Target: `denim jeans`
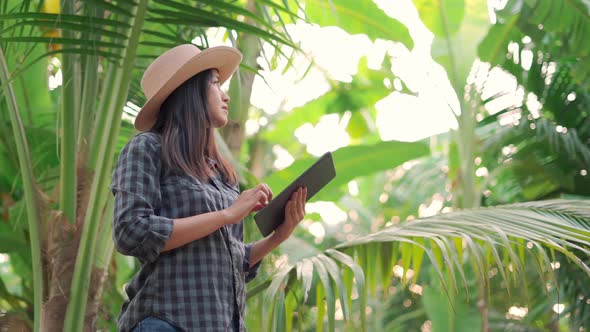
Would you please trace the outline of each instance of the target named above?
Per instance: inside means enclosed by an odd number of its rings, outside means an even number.
[[[172,325],[166,321],[153,316],[148,316],[135,325],[131,332],[175,332],[180,331]]]

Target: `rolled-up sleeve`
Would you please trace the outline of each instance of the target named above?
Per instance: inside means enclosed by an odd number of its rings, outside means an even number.
[[[121,152],[112,178],[111,189],[115,199],[113,222],[113,239],[117,250],[123,254],[136,257],[142,262],[152,262],[157,259],[169,238],[173,228],[173,219],[156,215],[161,202],[161,197],[159,177],[161,168],[160,149],[159,142],[146,134],[140,134],[132,139]]]
[[[250,265],[249,259],[251,250],[253,246],[253,244],[249,243],[251,244],[246,244],[244,245],[245,249],[244,251],[243,270],[245,274],[245,281],[248,282],[254,279],[256,276],[258,272],[259,267],[262,261],[262,259],[253,266],[251,268]]]

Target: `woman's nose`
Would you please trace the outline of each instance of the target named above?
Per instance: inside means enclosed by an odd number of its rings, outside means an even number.
[[[222,91],[222,100],[225,102],[229,102],[230,98],[227,92],[223,90]]]

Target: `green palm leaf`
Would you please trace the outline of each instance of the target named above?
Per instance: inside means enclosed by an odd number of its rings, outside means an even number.
[[[357,292],[362,295],[366,290],[365,279],[374,280],[381,278],[376,270],[363,263],[363,256],[374,257],[385,250],[392,251],[396,256],[386,268],[390,279],[393,265],[408,258],[403,256],[404,247],[419,247],[430,261],[448,298],[452,299],[459,290],[455,284],[468,291],[469,278],[462,273],[456,274],[456,270],[465,270],[465,263],[472,268],[480,285],[487,285],[488,268],[494,266],[504,270],[502,279],[508,287],[518,287],[518,283],[508,281],[522,275],[523,280],[528,283],[532,275],[524,273],[524,265],[528,262],[533,262],[542,286],[547,282],[556,283],[550,267],[553,258],[547,254],[548,250],[559,252],[570,261],[583,278],[590,278],[590,269],[583,257],[590,255],[590,207],[585,200],[550,200],[458,211],[405,222],[339,245],[323,254],[318,254],[310,258],[303,258],[302,263],[310,259],[314,264],[307,264],[305,277],[300,270],[302,265],[298,263],[283,267],[272,282],[286,284],[287,280],[291,289],[302,288],[305,292],[321,285],[328,299],[335,301],[335,294],[348,294],[345,284],[339,282],[339,276],[328,272],[334,262],[340,266],[340,275],[348,268],[355,272]],[[270,303],[280,293],[277,286],[265,290],[265,299]],[[462,255],[458,254],[459,248],[452,244],[454,238],[463,240]],[[417,266],[408,263],[406,271],[416,270]],[[360,301],[360,311],[364,311],[364,301]],[[516,253],[524,248],[524,256]],[[332,257],[333,261],[326,261],[323,257]],[[329,320],[327,325],[332,327],[333,321]],[[311,279],[309,273],[319,277]],[[412,279],[416,280],[420,277],[415,274]],[[357,257],[356,263],[352,257]],[[364,271],[359,270],[364,265]]]
[[[546,54],[541,58],[542,45],[532,51],[532,63],[529,70],[523,69],[520,63],[516,64],[512,60],[504,62],[503,67],[514,75],[525,90],[527,94],[532,93],[543,103],[542,108],[529,110],[528,102],[519,107],[510,107],[488,118],[494,121],[502,116],[503,112],[521,113],[518,125],[501,126],[497,124],[486,125],[481,127],[483,145],[481,150],[488,169],[493,169],[487,182],[496,182],[507,188],[511,182],[514,191],[496,201],[502,202],[512,201],[511,197],[523,200],[533,200],[564,192],[585,195],[589,179],[583,175],[583,170],[590,168],[590,151],[587,142],[590,137],[590,122],[585,112],[590,106],[590,97],[583,86],[573,79],[574,66],[567,63],[559,63],[551,74],[544,69],[553,61],[553,56]],[[501,151],[504,146],[515,146],[515,151],[508,156],[502,155]],[[496,193],[502,191],[492,185],[481,190],[488,189]],[[521,48],[527,45],[519,44]]]
[[[323,26],[338,26],[345,30],[351,34],[365,34],[373,40],[378,38],[401,42],[409,49],[413,49],[413,41],[406,26],[387,15],[372,1],[338,0],[305,0],[305,12],[307,17],[313,22]]]
[[[504,62],[509,42],[519,42],[525,35],[542,42],[535,45],[557,57],[586,57],[590,55],[590,3],[584,0],[553,1],[541,0],[516,0],[509,1],[504,9],[497,12],[498,22],[490,30],[484,40],[480,45],[478,51],[479,56],[485,61],[489,61],[493,64],[500,64]]]
[[[444,67],[451,83],[458,96],[463,96],[462,92],[472,64],[476,57],[476,47],[487,31],[488,27],[487,2],[480,0],[453,0],[443,1],[413,0],[422,21],[435,37],[432,49],[432,57]]]
[[[371,174],[376,172],[394,168],[409,160],[412,160],[423,156],[427,154],[429,150],[428,146],[421,142],[411,143],[403,142],[392,141],[388,142],[380,142],[374,145],[358,146],[350,146],[342,148],[333,152],[333,156],[336,170],[337,177],[312,199],[317,200],[330,200],[341,197],[340,186],[360,176]],[[284,188],[316,160],[316,158],[305,159],[299,160],[286,169],[276,172],[263,180],[278,193],[280,188]]]

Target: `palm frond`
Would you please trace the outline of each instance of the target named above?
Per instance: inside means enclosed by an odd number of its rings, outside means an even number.
[[[178,1],[170,0],[158,0],[154,3],[161,5],[151,7],[150,13],[155,14],[149,18],[153,22],[193,25],[195,24],[203,26],[214,27],[222,26],[231,29],[251,33],[269,41],[275,41],[294,48],[298,48],[292,42],[282,37],[280,33],[266,23],[263,24],[269,31],[257,27],[240,21],[227,14],[227,12],[219,13],[215,10],[207,10],[193,7]],[[229,13],[242,13],[244,9],[224,3],[222,7],[218,7],[222,2],[217,1],[209,5],[213,8],[220,9],[224,11],[230,9]],[[260,22],[260,19],[255,20]]]
[[[513,75],[525,93],[522,104],[512,105],[480,122],[479,132],[482,140],[481,150],[484,164],[491,172],[482,189],[495,193],[503,193],[503,197],[491,197],[486,199],[496,203],[518,200],[525,201],[555,197],[564,192],[586,196],[590,179],[583,174],[590,166],[590,121],[586,111],[590,106],[590,96],[583,85],[574,76],[576,68],[575,64],[555,60],[561,53],[545,53],[545,41],[527,44],[520,40],[512,41],[523,51],[516,54],[510,54],[502,64],[504,70]],[[501,126],[498,120],[505,116],[513,116],[514,124]],[[525,52],[532,57],[530,67],[524,66],[517,56],[524,57]],[[500,190],[495,185],[485,186],[494,182],[506,189],[511,184],[511,190]],[[493,97],[483,103],[491,102],[499,98]],[[502,150],[510,147],[509,154]],[[535,98],[539,103],[530,103]]]
[[[137,1],[131,0],[117,1],[116,4],[110,1],[102,0],[91,0],[88,2],[107,11],[126,17],[134,17],[133,13],[129,9],[129,7],[137,6]]]
[[[590,148],[579,135],[576,128],[570,128],[564,131],[563,126],[544,118],[540,118],[535,120],[521,119],[518,126],[502,127],[497,127],[495,131],[491,132],[489,136],[484,137],[482,148],[483,151],[491,151],[497,153],[505,146],[516,143],[518,151],[523,151],[534,150],[539,152],[539,149],[533,149],[532,144],[539,146],[545,147],[547,156],[551,154],[555,156],[563,155],[568,161],[576,164],[581,168],[590,168]]]
[[[137,5],[136,1],[120,1],[115,3],[102,0],[94,0],[89,3],[102,9],[108,14],[105,18],[87,14],[83,15],[41,13],[33,11],[0,13],[0,23],[7,23],[0,33],[0,41],[17,45],[20,49],[13,51],[22,56],[22,47],[29,49],[38,45],[57,45],[62,49],[53,50],[33,59],[26,57],[20,60],[20,64],[12,78],[16,78],[22,72],[42,59],[60,54],[100,55],[113,62],[121,58],[118,50],[124,48],[128,41],[122,32],[130,26],[125,21],[133,16],[132,8]],[[280,31],[273,27],[272,20],[252,13],[237,5],[221,1],[209,2],[205,5],[191,6],[177,0],[158,0],[148,6],[148,28],[143,31],[144,35],[152,38],[142,37],[138,58],[150,61],[164,50],[181,43],[189,43],[196,37],[205,35],[205,29],[212,27],[223,27],[255,35],[269,42],[277,48],[281,45],[287,45],[294,49],[298,49],[285,31]],[[61,29],[75,33],[72,38],[45,34],[47,30],[57,31]],[[286,8],[275,3],[272,8],[291,14]],[[100,38],[81,38],[82,34],[89,34],[100,36]],[[248,17],[253,23],[242,22],[237,16]],[[130,99],[135,99],[132,93]]]
[[[429,261],[449,299],[461,288],[466,290],[469,278],[463,274],[465,264],[472,268],[480,285],[487,287],[488,269],[495,266],[499,271],[507,288],[520,288],[518,280],[525,283],[531,275],[523,273],[526,262],[532,262],[542,286],[547,282],[557,284],[551,265],[553,256],[546,253],[553,251],[562,254],[580,274],[580,278],[590,278],[590,268],[584,258],[590,254],[590,207],[585,200],[551,200],[458,211],[405,222],[368,235],[362,236],[321,253],[283,267],[274,277],[270,287],[263,293],[268,305],[287,292],[292,292],[309,301],[301,301],[299,305],[317,306],[319,313],[326,304],[330,315],[334,313],[333,303],[338,299],[341,303],[352,296],[352,288],[340,279],[347,273],[354,272],[354,285],[359,298],[353,306],[360,305],[359,311],[364,313],[365,296],[371,285],[382,279],[390,280],[394,270],[399,271],[402,267],[404,276],[412,280],[417,280],[422,259],[412,252],[422,252]],[[322,296],[314,302],[314,297],[306,297],[310,290],[318,291],[318,285]],[[341,312],[345,321],[351,318],[350,312],[357,310],[342,307]],[[333,331],[335,322],[328,319],[328,329]],[[277,320],[277,313],[268,312],[273,320]],[[334,264],[340,269],[337,273]]]
[[[502,63],[504,60],[500,54],[506,52],[508,43],[512,41],[518,41],[524,36],[529,36],[536,40],[542,41],[543,51],[556,55],[568,57],[580,57],[587,56],[590,49],[590,4],[584,0],[570,0],[566,1],[511,1],[501,10],[496,13],[498,17],[498,23],[491,29],[481,45],[479,52],[480,57],[486,61],[490,61],[494,64]]]
[[[44,27],[48,22],[52,22],[54,24],[53,28],[60,28],[61,23],[81,24],[89,28],[90,28],[94,25],[101,25],[118,28],[130,28],[129,24],[124,22],[115,20],[88,16],[77,15],[57,14],[33,12],[26,12],[22,13],[12,13],[0,15],[0,22],[6,21],[31,20],[27,22],[33,25],[36,24]]]

